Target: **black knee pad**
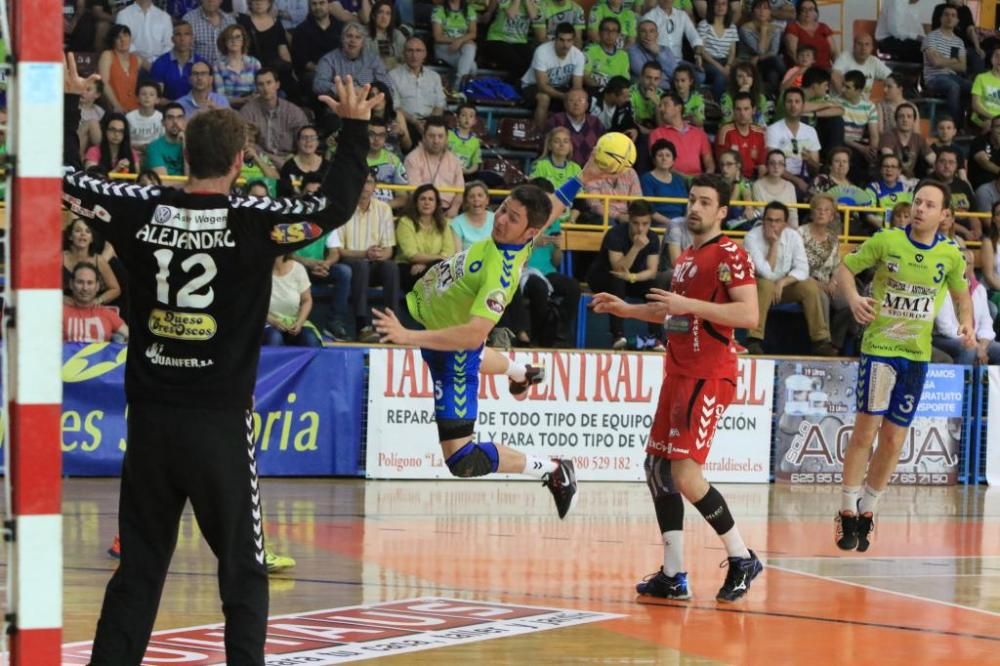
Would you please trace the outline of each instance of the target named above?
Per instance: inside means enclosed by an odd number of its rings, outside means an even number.
[[[497,471],[499,463],[499,456],[496,446],[490,442],[480,443],[469,442],[446,460],[447,465],[454,476],[462,478],[466,478],[483,476]]]
[[[436,422],[439,435],[439,441],[443,442],[471,436],[474,432],[475,428],[475,420],[465,419],[438,419]]]

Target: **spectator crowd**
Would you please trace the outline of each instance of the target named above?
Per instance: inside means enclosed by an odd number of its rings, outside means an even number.
[[[518,293],[498,327],[493,343],[567,347],[574,341],[582,286],[641,300],[651,287],[668,287],[673,264],[691,242],[684,221],[688,180],[701,173],[718,172],[733,184],[734,200],[760,203],[731,205],[725,227],[746,234],[744,242],[758,268],[761,320],[744,342],[751,353],[765,352],[768,314],[775,305],[798,304],[813,354],[849,354],[859,333],[831,277],[842,253],[842,205],[885,209],[849,215],[849,234],[864,237],[887,225],[905,226],[912,189],[919,178],[930,176],[949,184],[957,215],[946,233],[961,244],[982,241],[981,273],[973,274],[982,343],[973,362],[1000,349],[991,336],[1000,287],[997,216],[1000,199],[1000,33],[979,27],[964,0],[942,2],[924,26],[909,0],[883,0],[874,32],[840,36],[823,21],[816,0],[596,0],[587,7],[571,0],[171,0],[66,0],[65,45],[102,76],[80,99],[80,165],[96,173],[176,187],[186,174],[183,153],[186,121],[206,109],[233,107],[249,126],[240,191],[259,196],[300,196],[317,190],[335,149],[339,120],[316,101],[340,75],[388,94],[370,124],[369,178],[352,221],[306,249],[274,263],[274,295],[265,338],[269,344],[320,345],[323,340],[375,342],[369,314],[373,298],[399,312],[402,295],[433,265],[491,234],[491,188],[528,180],[553,189],[579,173],[602,133],[619,130],[633,138],[639,152],[636,164],[591,192],[623,199],[584,199],[537,240]],[[110,247],[77,222],[67,226],[64,256],[66,307],[78,321],[65,329],[85,338],[127,336],[120,319],[86,315],[87,308],[125,307],[120,284],[127,279]],[[521,133],[538,140],[535,154],[504,150],[482,116],[484,105],[524,117]],[[565,266],[561,227],[567,223],[610,225],[599,250]],[[608,318],[612,347],[661,348],[665,333],[654,325],[630,341],[620,320]],[[971,361],[948,342],[955,329],[945,307],[937,340],[942,360]],[[987,213],[983,220],[962,213]]]

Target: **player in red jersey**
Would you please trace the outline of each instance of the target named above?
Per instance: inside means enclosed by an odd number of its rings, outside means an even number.
[[[728,573],[715,599],[729,603],[745,596],[751,582],[764,569],[758,557],[745,546],[723,496],[705,480],[701,468],[707,457],[717,422],[736,394],[737,360],[733,339],[733,328],[753,328],[758,318],[754,267],[746,251],[721,233],[731,195],[731,186],[718,175],[700,175],[691,182],[686,223],[694,245],[679,256],[674,270],[671,291],[652,289],[646,304],[628,304],[607,292],[594,295],[593,310],[651,322],[665,322],[668,333],[665,373],[647,451],[645,470],[664,545],[663,567],[635,587],[640,594],[669,599],[691,599],[683,563],[683,497],[693,504],[720,536],[728,553]]]

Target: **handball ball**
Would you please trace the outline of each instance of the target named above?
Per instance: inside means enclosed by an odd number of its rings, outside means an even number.
[[[607,172],[613,174],[618,173],[633,165],[637,155],[635,145],[627,135],[619,132],[611,132],[603,135],[598,141],[593,152],[593,158],[598,167]]]

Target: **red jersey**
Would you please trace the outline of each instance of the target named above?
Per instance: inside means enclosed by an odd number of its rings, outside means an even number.
[[[719,304],[732,302],[728,289],[745,285],[755,285],[755,268],[748,254],[733,240],[720,234],[697,248],[693,246],[681,253],[674,269],[671,289],[674,293],[690,298]],[[735,378],[737,373],[737,358],[733,343],[733,328],[688,315],[673,315],[667,322],[668,339],[666,354],[666,374],[708,379]]]
[[[756,167],[765,164],[767,150],[765,141],[766,137],[764,129],[751,124],[748,135],[743,136],[734,125],[727,125],[719,130],[720,138],[717,142],[717,149],[718,153],[728,150],[733,150],[741,154],[742,168],[742,175],[746,178],[757,178]]]
[[[79,307],[75,305],[63,304],[63,332],[64,340],[70,342],[106,342],[111,340],[113,334],[117,332],[124,324],[115,308],[100,306]]]

